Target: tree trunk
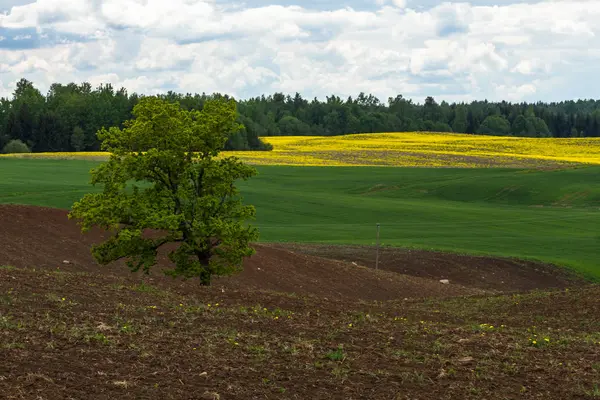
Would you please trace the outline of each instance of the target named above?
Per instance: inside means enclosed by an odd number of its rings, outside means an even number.
[[[202,266],[202,270],[200,274],[200,279],[201,285],[206,286],[210,286],[211,282],[211,278],[212,272],[210,266],[210,262],[211,256],[210,252],[196,252],[196,255],[201,266]]]
[[[211,274],[208,268],[204,268],[200,274],[200,281],[202,286],[210,286],[211,282]]]

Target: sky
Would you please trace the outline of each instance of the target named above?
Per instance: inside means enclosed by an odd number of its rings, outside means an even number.
[[[549,0],[545,1],[473,0],[469,2],[444,2],[429,0],[143,0],[0,0],[0,96],[10,96],[20,78],[30,79],[44,94],[52,83],[89,82],[95,86],[105,82],[137,93],[154,94],[168,91],[208,93],[219,92],[242,98],[282,92],[293,95],[297,91],[310,100],[334,94],[344,98],[362,92],[373,94],[383,101],[400,94],[421,104],[427,96],[451,102],[479,100],[536,101],[557,101],[582,98],[600,98],[600,23],[600,0]]]

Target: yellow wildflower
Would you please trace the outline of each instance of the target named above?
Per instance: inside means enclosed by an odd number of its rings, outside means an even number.
[[[264,141],[274,146],[273,151],[223,151],[219,157],[235,156],[247,163],[257,165],[284,165],[343,166],[358,165],[446,167],[534,167],[553,165],[584,164],[600,165],[600,138],[537,138],[490,136],[448,133],[417,132],[402,132],[398,133],[375,133],[346,135],[325,137],[309,136],[295,136],[262,137]],[[24,158],[83,159],[108,159],[110,153],[102,152],[56,152],[48,153],[7,154],[0,157]],[[467,153],[470,160],[464,160]]]

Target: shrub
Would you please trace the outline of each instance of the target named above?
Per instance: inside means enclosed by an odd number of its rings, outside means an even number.
[[[29,147],[24,143],[20,140],[10,140],[4,147],[2,151],[2,152],[6,154],[13,153],[30,153],[31,151]]]
[[[266,151],[271,151],[273,150],[273,146],[272,144],[261,141],[260,142],[259,146],[257,150]]]

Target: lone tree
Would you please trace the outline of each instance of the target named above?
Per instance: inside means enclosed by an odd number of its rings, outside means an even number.
[[[130,270],[148,272],[156,263],[158,249],[170,243],[176,243],[168,254],[175,267],[164,273],[172,276],[199,277],[202,285],[209,285],[212,275],[225,275],[240,271],[243,257],[252,255],[254,251],[248,244],[258,238],[258,231],[244,221],[255,216],[254,206],[243,205],[234,184],[239,179],[247,179],[256,174],[256,170],[233,157],[221,158],[217,157],[231,133],[241,128],[236,122],[237,111],[235,101],[220,99],[207,101],[201,111],[185,111],[177,104],[164,101],[154,97],[147,97],[140,101],[133,110],[133,119],[125,122],[123,130],[115,127],[99,130],[98,137],[102,142],[102,149],[111,153],[109,160],[91,171],[93,185],[103,184],[103,192],[86,195],[73,205],[69,218],[79,219],[84,233],[95,226],[115,233],[107,241],[92,247],[92,253],[98,262],[103,265],[124,258]]]

